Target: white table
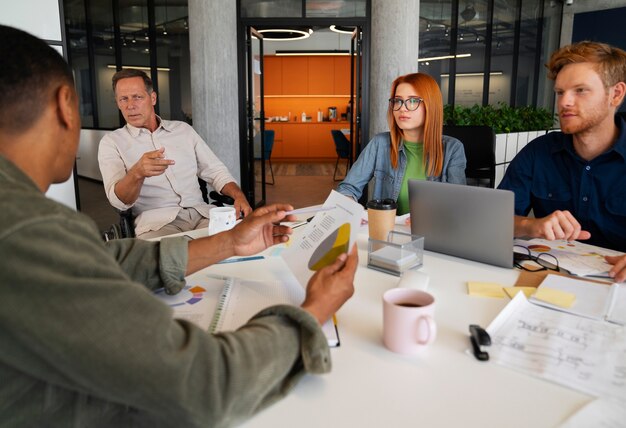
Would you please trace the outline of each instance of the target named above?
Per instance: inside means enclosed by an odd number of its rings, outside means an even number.
[[[496,282],[513,286],[519,271],[490,266],[434,253],[425,252],[423,271],[430,276],[429,292],[436,298],[437,340],[422,355],[409,357],[390,352],[382,345],[382,294],[397,284],[399,278],[367,268],[367,237],[365,228],[359,239],[359,266],[355,281],[355,294],[337,314],[341,346],[331,350],[333,368],[331,373],[323,376],[305,376],[287,397],[254,417],[242,426],[249,427],[411,427],[555,427],[593,398],[588,395],[507,369],[490,362],[480,362],[465,352],[469,348],[468,325],[474,323],[487,327],[509,300],[467,296],[466,285],[467,280]],[[209,268],[213,272],[254,280],[275,280],[273,264],[283,262],[276,257],[263,260],[215,265]],[[203,232],[195,232],[196,236],[207,235]]]

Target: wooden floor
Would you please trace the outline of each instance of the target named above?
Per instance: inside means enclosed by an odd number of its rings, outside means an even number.
[[[266,186],[266,204],[281,202],[289,203],[297,208],[320,204],[324,202],[331,190],[335,188],[340,181],[333,181],[334,162],[330,167],[326,164],[317,165],[309,164],[298,165],[298,168],[293,168],[287,164],[283,165],[279,164],[275,165],[275,184]],[[106,197],[102,183],[94,180],[78,177],[78,182],[81,211],[95,221],[100,231],[108,230],[111,224],[119,222],[117,212],[111,207]],[[341,172],[345,171],[345,165],[339,167],[339,178],[343,178]],[[316,175],[290,175],[307,173]]]

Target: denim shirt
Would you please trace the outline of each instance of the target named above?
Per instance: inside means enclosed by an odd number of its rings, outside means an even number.
[[[364,187],[374,176],[375,180],[374,185],[373,199],[391,198],[397,201],[406,168],[407,158],[403,143],[399,148],[398,168],[393,169],[390,158],[390,151],[391,141],[389,132],[378,134],[369,142],[352,167],[345,178],[337,187],[337,191],[358,200],[361,196]],[[457,184],[466,184],[465,170],[466,160],[463,144],[457,139],[444,135],[442,139],[444,156],[442,172],[441,176],[428,176],[427,180],[432,181],[445,182]]]
[[[626,122],[616,117],[616,124],[619,129],[618,139],[610,149],[589,161],[580,157],[574,149],[572,136],[558,132],[553,132],[535,139],[522,149],[513,160],[498,188],[513,191],[515,195],[515,214],[519,216],[527,216],[532,208],[535,217],[539,218],[547,216],[556,210],[567,210],[572,214],[585,230],[591,232],[591,238],[586,243],[620,251],[626,251]]]

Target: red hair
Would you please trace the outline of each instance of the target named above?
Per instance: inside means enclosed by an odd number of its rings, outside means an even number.
[[[398,85],[405,83],[410,84],[418,95],[422,98],[425,110],[424,133],[424,161],[426,168],[426,175],[431,176],[437,176],[441,175],[443,164],[442,128],[443,124],[443,104],[441,92],[437,83],[431,76],[421,73],[413,73],[398,77],[392,84],[390,98],[394,98]],[[391,138],[390,160],[393,167],[397,169],[399,148],[403,134],[396,122],[390,104],[387,115]]]

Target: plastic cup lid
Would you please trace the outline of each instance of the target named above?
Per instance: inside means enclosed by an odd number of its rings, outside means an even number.
[[[376,199],[368,201],[366,207],[369,209],[385,210],[389,210],[396,209],[397,207],[397,202],[392,199]]]

